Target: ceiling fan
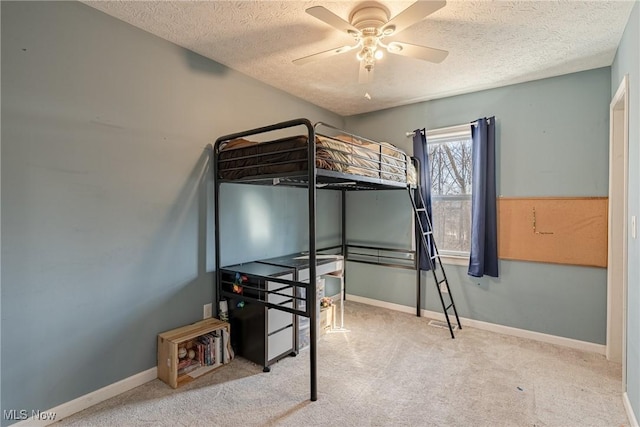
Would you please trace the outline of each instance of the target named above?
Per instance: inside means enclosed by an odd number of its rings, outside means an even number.
[[[389,53],[401,55],[436,63],[442,62],[448,55],[447,51],[398,41],[384,42],[385,38],[393,36],[445,6],[446,0],[437,1],[417,1],[394,17],[390,19],[388,9],[379,3],[375,2],[366,2],[361,4],[352,11],[348,22],[322,6],[317,6],[306,9],[307,13],[344,33],[345,32],[354,38],[356,44],[339,47],[300,58],[293,61],[294,64],[300,65],[358,49],[356,57],[360,62],[359,82],[365,83],[371,80],[374,66],[377,59],[382,59],[384,49]]]

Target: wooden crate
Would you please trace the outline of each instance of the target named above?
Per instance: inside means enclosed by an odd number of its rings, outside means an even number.
[[[224,358],[220,358],[215,365],[204,366],[198,367],[187,373],[178,375],[178,366],[180,362],[178,355],[178,350],[180,347],[193,348],[199,337],[206,335],[215,331],[221,331],[223,352],[229,344],[224,338],[223,329],[230,335],[230,327],[229,323],[213,318],[210,318],[188,325],[158,334],[158,349],[157,368],[158,378],[168,384],[173,388],[177,388],[187,383],[200,376],[210,372],[223,365]]]

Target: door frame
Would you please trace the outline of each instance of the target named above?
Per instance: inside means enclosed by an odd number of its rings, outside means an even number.
[[[609,193],[607,293],[607,330],[606,353],[607,360],[622,363],[622,381],[623,391],[626,391],[626,373],[627,333],[626,329],[627,315],[628,249],[628,181],[629,171],[628,166],[629,148],[628,122],[629,100],[628,75],[625,74],[610,104],[609,161]]]

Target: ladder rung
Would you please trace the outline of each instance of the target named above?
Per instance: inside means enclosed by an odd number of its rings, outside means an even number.
[[[426,212],[426,208],[416,208],[416,211],[419,212]]]
[[[437,282],[438,286],[439,285],[446,282],[446,279],[442,279],[442,280]]]
[[[446,311],[453,306],[453,303],[449,304],[445,309],[445,311]]]
[[[431,231],[425,231],[427,232],[423,232],[423,235],[433,234],[433,232]]]

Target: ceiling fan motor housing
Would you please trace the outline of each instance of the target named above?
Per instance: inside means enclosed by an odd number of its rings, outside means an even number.
[[[383,25],[389,21],[389,11],[383,6],[377,3],[373,3],[369,2],[362,5],[353,11],[350,16],[350,23],[356,28],[366,35],[381,35],[379,33]]]

